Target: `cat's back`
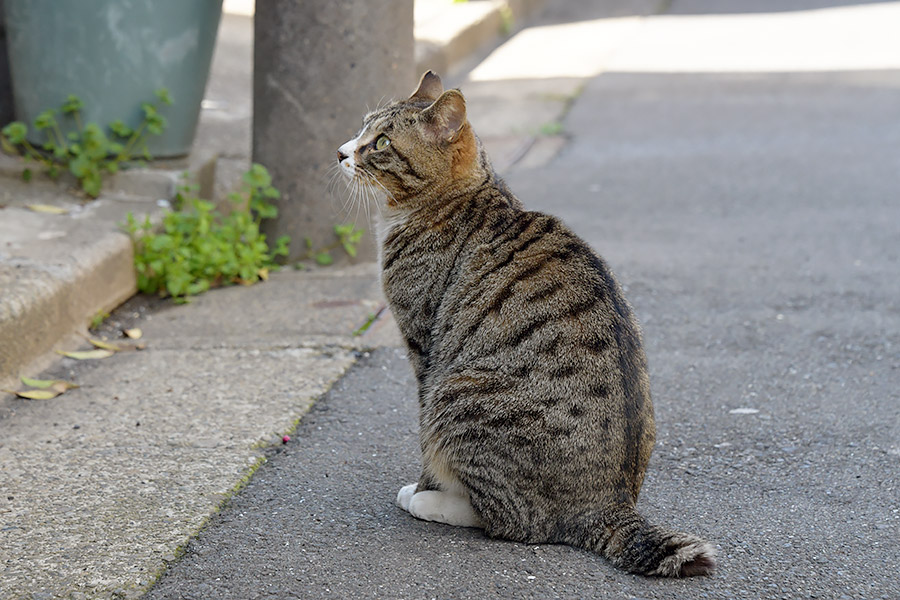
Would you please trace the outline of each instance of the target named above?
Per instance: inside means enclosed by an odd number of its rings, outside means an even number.
[[[558,374],[574,370],[578,361],[583,371],[608,359],[618,361],[622,355],[642,369],[644,361],[639,328],[619,286],[606,263],[592,248],[557,217],[539,212],[522,210],[514,206],[501,206],[479,222],[480,231],[469,233],[468,247],[461,250],[457,268],[449,275],[437,319],[440,325],[437,334],[443,339],[441,361],[446,367],[455,362],[466,363],[477,357],[504,353],[521,366],[548,366]]]

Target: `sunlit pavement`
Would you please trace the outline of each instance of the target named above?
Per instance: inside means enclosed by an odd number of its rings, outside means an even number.
[[[675,1],[664,14],[613,18],[533,27],[520,32],[469,74],[472,81],[569,77],[589,77],[605,73],[753,73],[878,70],[900,68],[900,1],[806,9],[791,6],[836,4],[832,2],[802,2],[762,3],[770,7],[780,4],[786,8],[777,12],[740,12],[740,7],[754,4],[716,1]],[[736,12],[729,14],[715,14],[729,5]]]

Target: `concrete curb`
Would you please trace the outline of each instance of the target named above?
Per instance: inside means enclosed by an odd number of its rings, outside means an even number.
[[[77,259],[56,269],[23,263],[0,266],[0,273],[8,269],[16,274],[7,282],[0,304],[0,362],[3,370],[0,384],[5,388],[16,388],[18,375],[31,374],[46,367],[58,357],[48,353],[67,345],[73,335],[84,332],[93,315],[110,311],[133,295],[136,291],[131,244],[126,235],[105,231],[95,243],[79,252]]]
[[[545,0],[496,0],[450,5],[445,2],[419,0],[416,4],[417,11],[426,13],[416,18],[416,39],[415,56],[416,71],[419,75],[429,69],[444,75],[451,75],[465,64],[467,59],[494,45],[533,15],[544,5]]]
[[[85,333],[93,316],[109,312],[136,292],[131,241],[121,228],[129,211],[142,220],[145,214],[154,217],[162,211],[157,200],[173,198],[177,173],[144,169],[119,174],[108,182],[100,198],[85,204],[68,188],[71,182],[52,183],[36,173],[34,182],[26,183],[20,180],[21,163],[10,157],[0,154],[0,176],[5,180],[0,202],[3,207],[0,222],[0,323],[0,388],[16,389],[19,376],[32,375],[49,365],[57,357],[51,352],[69,344],[73,336]],[[28,207],[36,205],[53,206],[65,213],[36,212]]]

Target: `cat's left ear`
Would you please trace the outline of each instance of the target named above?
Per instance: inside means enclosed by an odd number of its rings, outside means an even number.
[[[438,98],[443,92],[443,87],[440,77],[430,70],[422,76],[415,92],[410,96],[409,101],[425,101],[432,102]]]
[[[423,111],[422,116],[427,130],[438,140],[449,143],[456,140],[466,122],[466,108],[464,96],[459,90],[453,89],[445,92],[430,106]]]

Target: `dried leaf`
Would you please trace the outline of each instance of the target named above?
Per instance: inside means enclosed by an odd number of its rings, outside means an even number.
[[[132,328],[123,330],[124,335],[131,339],[140,339],[142,336],[142,330],[139,328]]]
[[[59,380],[54,383],[50,388],[50,389],[58,391],[59,393],[63,393],[68,390],[78,388],[81,386],[67,381]]]
[[[88,337],[87,339],[94,347],[115,352],[122,350],[122,348],[114,344],[109,343],[91,338]]]
[[[21,380],[24,385],[34,388],[43,389],[58,389],[60,392],[67,391],[65,390],[79,387],[78,385],[73,383],[62,380],[44,380],[21,377]]]
[[[94,349],[96,350],[67,352],[58,351],[58,353],[64,356],[78,360],[102,359],[113,355],[115,352],[105,349]]]
[[[65,208],[51,205],[43,204],[30,204],[25,207],[35,212],[51,214],[66,214],[70,211]]]
[[[269,276],[269,269],[267,268],[260,268],[257,274],[262,281],[267,281]]]
[[[49,388],[59,380],[45,380],[33,379],[25,377],[20,377],[21,380],[24,385],[34,388],[44,389]]]
[[[45,400],[54,398],[63,393],[55,390],[45,389],[33,389],[31,390],[14,391],[8,390],[1,390],[3,391],[17,396],[21,398],[30,399]]]

